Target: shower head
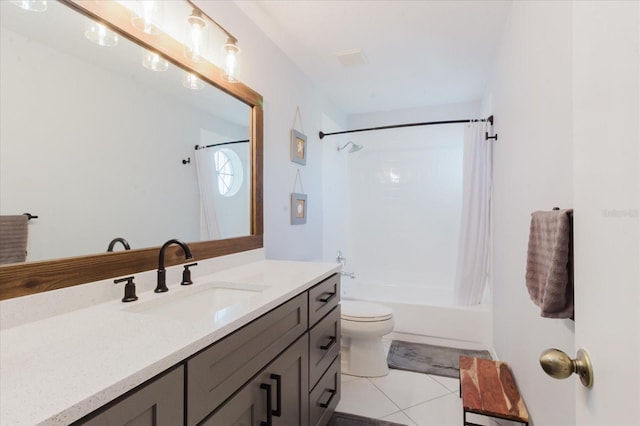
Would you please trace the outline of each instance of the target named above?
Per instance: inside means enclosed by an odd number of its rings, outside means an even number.
[[[337,151],[341,151],[347,147],[350,143],[352,146],[348,152],[351,153],[361,150],[364,147],[361,145],[353,143],[355,142],[349,141],[341,147],[339,147],[338,146]]]

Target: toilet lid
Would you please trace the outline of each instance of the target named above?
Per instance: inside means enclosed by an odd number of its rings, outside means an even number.
[[[378,304],[368,302],[350,301],[343,300],[341,303],[341,318],[350,321],[369,322],[384,321],[392,318],[393,311],[388,307]]]

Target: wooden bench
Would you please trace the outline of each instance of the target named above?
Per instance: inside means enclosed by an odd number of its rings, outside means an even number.
[[[481,426],[467,421],[467,413],[471,413],[518,422],[529,425],[529,417],[528,413],[508,364],[504,362],[464,356],[460,356],[459,363],[460,392],[463,406],[463,426]]]

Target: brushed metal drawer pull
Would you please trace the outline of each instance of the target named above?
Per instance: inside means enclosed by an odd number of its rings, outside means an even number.
[[[271,389],[271,385],[262,383],[260,386],[261,389],[266,390],[266,408],[267,420],[266,422],[262,421],[260,426],[272,426],[272,412],[271,408],[272,402]]]
[[[331,292],[333,293],[329,293],[328,292],[328,296],[318,298],[318,300],[324,303],[327,303],[337,296],[337,292]],[[323,294],[327,294],[327,293],[323,293]]]
[[[320,346],[320,349],[325,350],[329,350],[337,341],[336,336],[330,336],[328,344]]]
[[[318,403],[320,407],[324,408],[328,408],[337,392],[336,390],[325,389],[330,393],[330,396],[326,403]]]
[[[276,381],[276,410],[271,410],[273,415],[277,417],[281,416],[282,412],[281,407],[282,409],[282,397],[281,392],[282,394],[281,383],[281,376],[276,374],[271,374],[270,377],[271,379]]]

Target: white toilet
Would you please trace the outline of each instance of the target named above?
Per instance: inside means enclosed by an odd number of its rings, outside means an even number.
[[[389,370],[381,337],[392,331],[394,326],[393,311],[384,305],[366,302],[343,300],[341,304],[342,363],[341,368],[342,373],[350,375],[365,377],[378,377],[387,375]]]

